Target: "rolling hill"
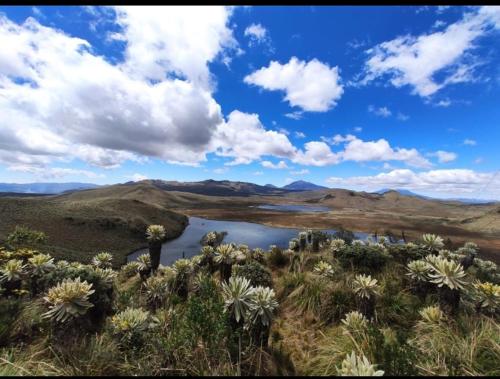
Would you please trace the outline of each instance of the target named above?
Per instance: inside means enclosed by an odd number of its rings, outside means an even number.
[[[148,224],[163,224],[166,228],[168,237],[173,238],[181,234],[188,222],[187,216],[195,216],[221,220],[235,220],[253,222],[274,226],[305,228],[335,228],[344,227],[354,231],[367,232],[390,230],[400,235],[403,231],[411,238],[419,238],[421,234],[429,232],[449,236],[458,243],[467,240],[476,240],[483,250],[489,250],[498,257],[500,252],[500,207],[496,204],[464,204],[457,201],[443,201],[403,195],[395,191],[389,191],[383,194],[359,192],[342,189],[290,190],[257,185],[252,183],[211,180],[185,183],[159,180],[145,180],[47,196],[0,196],[0,241],[4,240],[16,225],[25,225],[45,232],[49,237],[48,243],[55,256],[88,261],[97,251],[108,250],[116,256],[116,264],[122,264],[130,252],[146,245],[144,232]],[[314,204],[328,207],[331,211],[318,214],[282,212],[254,207],[261,204]]]
[[[238,196],[245,197],[253,195],[281,195],[287,192],[286,188],[278,188],[267,186],[263,186],[246,182],[208,180],[197,182],[182,182],[174,181],[152,180],[145,180],[144,183],[149,183],[158,188],[168,191],[179,191],[211,196]],[[134,181],[126,184],[134,185]]]

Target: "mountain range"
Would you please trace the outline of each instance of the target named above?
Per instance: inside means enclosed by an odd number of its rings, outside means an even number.
[[[467,204],[488,204],[497,202],[495,200],[490,200],[470,198],[453,198],[439,199],[432,197],[421,195],[405,189],[393,189],[385,188],[375,192],[374,193],[380,194],[384,194],[388,192],[393,191],[397,192],[402,195],[417,197],[423,199],[435,200],[435,199],[439,200],[448,201],[456,201],[461,202]]]
[[[88,183],[69,182],[71,183],[26,183],[22,184],[12,183],[0,183],[0,192],[14,193],[35,194],[59,194],[68,191],[91,189],[99,187],[99,185]]]

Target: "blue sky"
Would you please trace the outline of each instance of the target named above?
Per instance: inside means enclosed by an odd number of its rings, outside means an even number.
[[[294,180],[308,180],[322,185],[370,191],[388,187],[403,188],[438,197],[500,198],[499,150],[500,30],[500,7],[404,7],[388,6],[384,7],[257,7],[161,8],[117,7],[0,7],[0,142],[0,182],[79,181],[106,184],[149,178],[185,181],[212,179],[240,180],[281,186]]]

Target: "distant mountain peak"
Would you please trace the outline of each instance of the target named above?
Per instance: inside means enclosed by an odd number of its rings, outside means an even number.
[[[24,183],[20,184],[16,183],[0,183],[0,192],[22,193],[43,194],[59,194],[68,191],[75,191],[89,189],[93,189],[99,187],[99,185],[89,183],[69,182],[64,183],[42,182],[37,182],[35,183]]]
[[[282,188],[290,190],[302,191],[315,190],[328,189],[328,187],[317,185],[313,183],[302,180],[297,180],[282,187]]]

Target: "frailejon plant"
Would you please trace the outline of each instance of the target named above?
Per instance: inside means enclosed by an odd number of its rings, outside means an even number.
[[[188,295],[188,291],[189,279],[192,272],[193,268],[191,261],[187,259],[178,259],[173,265],[172,267],[175,273],[175,279],[173,289],[182,299],[186,299]]]
[[[56,269],[53,258],[48,254],[37,254],[32,257],[28,259],[28,268],[30,275],[31,291],[32,295],[36,295],[39,291],[43,290],[41,280],[45,275]]]
[[[353,311],[346,314],[344,318],[341,321],[344,326],[343,327],[346,332],[356,335],[361,333],[366,330],[368,325],[368,321],[364,315],[357,311]]]
[[[292,238],[289,242],[289,249],[295,252],[299,250],[300,245],[299,243],[299,239],[297,238]]]
[[[247,318],[253,329],[253,339],[257,346],[261,346],[266,347],[268,342],[270,329],[274,312],[278,306],[278,303],[275,296],[274,290],[268,287],[257,286],[253,291],[250,298],[248,313]]]
[[[375,300],[375,296],[379,294],[379,287],[376,279],[374,279],[369,275],[362,275],[362,274],[355,277],[352,284],[354,293],[358,296],[360,303],[360,310],[362,314],[370,320],[374,317]]]
[[[38,254],[28,259],[28,267],[31,275],[41,276],[46,274],[55,269],[54,259],[48,254]]]
[[[215,251],[214,247],[209,245],[206,245],[202,247],[200,252],[203,258],[201,264],[204,265],[208,266],[210,272],[213,273],[215,270],[215,264],[214,259],[215,255]]]
[[[307,232],[300,232],[298,237],[299,241],[299,250],[302,252],[306,250],[307,242]]]
[[[243,264],[247,260],[247,256],[244,252],[239,249],[235,249],[237,250],[233,250],[231,254],[232,254],[233,260],[236,264]]]
[[[160,262],[162,242],[163,242],[166,236],[165,228],[161,225],[149,225],[146,231],[146,235],[149,245],[149,251],[151,259],[151,269],[154,273],[158,267]]]
[[[231,244],[222,244],[217,247],[216,251],[216,255],[214,259],[215,263],[219,265],[220,275],[221,281],[227,282],[231,276],[231,269],[234,262],[234,258],[233,254],[234,248]]]
[[[429,280],[429,274],[431,270],[430,266],[426,261],[422,260],[415,260],[408,263],[407,267],[407,271],[408,271],[406,275],[410,277],[413,281],[418,282],[425,282]]]
[[[151,271],[151,256],[148,254],[142,254],[137,258],[138,266],[138,271],[141,278],[144,281]]]
[[[429,274],[429,278],[432,283],[437,284],[438,288],[441,306],[451,312],[449,313],[454,313],[458,310],[460,299],[460,292],[464,287],[466,283],[464,279],[465,275],[463,268],[459,263],[438,257],[435,259],[431,259],[430,262],[431,271]]]
[[[43,316],[57,322],[61,323],[78,318],[86,314],[89,308],[93,307],[93,304],[89,302],[88,298],[94,291],[92,288],[92,284],[90,284],[85,281],[81,282],[79,277],[75,279],[66,279],[54,287],[50,288],[47,295],[44,299],[49,305],[49,311],[44,314]]]
[[[346,244],[344,240],[339,238],[335,238],[337,239],[333,239],[330,244],[330,249],[334,256],[343,249],[345,248]]]
[[[111,254],[107,252],[101,252],[94,256],[92,260],[92,264],[97,267],[102,269],[111,268],[112,266],[112,258],[113,258]]]
[[[226,309],[229,311],[231,323],[233,327],[237,327],[243,321],[245,316],[249,310],[254,289],[251,285],[249,280],[245,278],[235,276],[237,277],[231,277],[228,282],[222,282],[222,293],[224,300]]]
[[[334,274],[334,270],[332,265],[327,262],[323,261],[319,261],[314,267],[313,272],[318,275],[327,278],[332,278]]]
[[[0,269],[0,282],[4,288],[6,296],[13,293],[13,291],[20,290],[22,282],[22,278],[25,273],[25,266],[22,260],[15,259],[11,259],[6,262]]]
[[[135,275],[139,272],[139,262],[135,261],[131,261],[133,262],[129,262],[121,267],[120,270],[121,274],[126,278],[129,278]]]
[[[144,282],[144,286],[146,294],[146,298],[149,306],[154,310],[162,306],[167,298],[168,294],[168,284],[166,278],[161,276],[156,275],[150,277]]]
[[[415,260],[408,263],[406,267],[407,271],[406,275],[410,278],[413,284],[412,290],[422,299],[424,299],[429,289],[429,275],[431,268],[428,262],[424,260]]]
[[[349,355],[342,361],[340,369],[338,369],[338,374],[341,376],[383,376],[384,372],[383,370],[376,370],[375,365],[371,364],[368,360],[364,355],[360,356],[356,355],[353,350],[350,355]]]
[[[156,320],[151,317],[150,313],[139,308],[134,308],[128,307],[127,309],[115,315],[111,319],[111,326],[112,332],[119,340],[123,346],[140,346],[145,339],[145,335],[148,331],[156,326]]]
[[[444,314],[441,309],[437,306],[429,306],[420,310],[419,313],[421,317],[423,322],[429,324],[438,324],[442,322],[445,318]]]
[[[256,248],[252,250],[251,257],[256,261],[262,264],[266,263],[265,262],[265,253],[263,249],[259,248]]]
[[[207,233],[205,237],[205,244],[213,248],[214,247],[216,246],[218,240],[217,235],[218,234],[214,231]]]
[[[483,283],[482,282],[478,282],[473,284],[473,288],[474,288],[472,296],[476,302],[476,308],[478,311],[482,311],[488,314],[493,314],[497,313],[500,309],[500,285],[496,285],[492,283],[487,282]]]
[[[444,243],[443,239],[439,236],[438,235],[432,234],[427,233],[422,235],[422,245],[431,252],[436,252],[444,247]]]
[[[461,255],[463,256],[460,261],[460,262],[464,268],[464,270],[466,270],[473,265],[475,257],[476,257],[479,250],[479,249],[478,245],[472,242],[466,242],[463,247],[462,247],[457,250],[457,254]]]
[[[95,266],[94,271],[99,280],[107,289],[111,289],[113,286],[114,281],[117,275],[117,272],[110,268],[105,268],[105,269],[97,267],[96,268]]]

